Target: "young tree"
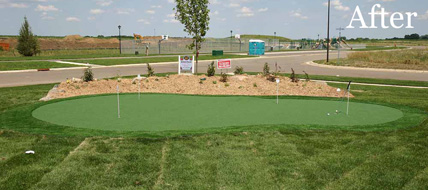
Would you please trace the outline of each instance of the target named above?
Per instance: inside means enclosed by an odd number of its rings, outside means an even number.
[[[196,66],[195,69],[198,74],[198,65],[199,51],[201,48],[201,44],[204,40],[205,35],[209,29],[209,21],[210,19],[209,14],[210,10],[208,8],[209,0],[176,0],[176,8],[173,8],[176,12],[175,18],[181,22],[185,27],[184,31],[188,33],[189,35],[193,36],[193,43],[187,46],[191,50],[196,49]]]
[[[33,34],[31,30],[31,28],[28,22],[26,17],[24,17],[24,22],[21,27],[19,36],[18,41],[17,49],[20,54],[26,56],[32,56],[40,52],[38,40],[36,38]]]

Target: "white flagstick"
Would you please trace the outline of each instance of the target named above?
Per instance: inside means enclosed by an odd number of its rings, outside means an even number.
[[[140,101],[141,91],[141,75],[139,74],[137,78],[138,82],[138,98]]]
[[[279,104],[279,87],[280,79],[276,79],[277,85],[277,104]]]
[[[349,108],[350,96],[350,92],[351,88],[349,84],[348,92],[348,96],[347,109],[347,115],[349,115]]]
[[[117,103],[118,107],[118,118],[120,118],[120,102],[119,89],[119,85],[117,85],[117,97],[118,105]]]

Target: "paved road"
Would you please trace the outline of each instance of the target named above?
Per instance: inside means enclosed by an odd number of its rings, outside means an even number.
[[[275,70],[275,62],[281,67],[281,72],[291,72],[292,67],[299,75],[305,71],[311,75],[321,75],[358,77],[371,78],[394,79],[405,80],[428,81],[428,72],[410,72],[388,71],[362,70],[334,68],[328,68],[305,64],[306,62],[314,60],[325,59],[326,51],[311,51],[307,52],[296,52],[274,53],[258,58],[250,59],[241,59],[233,61],[233,66],[243,66],[245,71],[250,72],[262,72],[263,64],[267,62],[270,64],[271,70]],[[62,70],[55,70],[47,72],[39,72],[35,71],[12,73],[0,73],[0,87],[17,86],[54,83],[64,81],[68,78],[74,77],[79,78],[83,75],[83,68],[71,68]],[[113,77],[118,75],[123,76],[142,74],[146,74],[146,65],[133,65],[131,66],[120,66],[92,68],[96,78],[102,78]],[[159,73],[164,72],[177,72],[177,63],[161,63],[153,65],[155,72]],[[206,72],[209,61],[200,61],[199,72]],[[337,58],[337,53],[333,52],[330,57]],[[343,52],[341,57],[345,57],[350,52]]]

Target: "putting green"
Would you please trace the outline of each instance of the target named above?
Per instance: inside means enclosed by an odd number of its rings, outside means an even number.
[[[373,125],[391,122],[403,117],[402,111],[389,107],[371,104],[350,102],[350,114],[346,116],[346,102],[323,100],[291,99],[280,99],[279,104],[276,104],[276,99],[269,99],[257,97],[224,97],[202,96],[171,95],[157,94],[142,94],[140,101],[135,93],[120,96],[121,118],[119,119],[117,113],[117,97],[113,95],[82,98],[62,101],[45,105],[33,111],[33,116],[38,119],[59,125],[81,128],[120,131],[156,131],[179,130],[192,130],[222,127],[262,125],[280,125],[284,124],[307,125],[342,126]],[[340,110],[342,113],[336,114],[336,110]]]

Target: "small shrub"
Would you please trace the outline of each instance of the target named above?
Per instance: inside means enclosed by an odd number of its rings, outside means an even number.
[[[155,75],[154,69],[151,67],[149,63],[147,63],[147,69],[148,77],[150,77]]]
[[[228,80],[228,75],[225,73],[221,73],[220,83],[221,82],[226,83]]]
[[[241,67],[237,66],[235,69],[234,74],[239,75],[240,75],[244,74],[244,70],[243,67]]]
[[[292,81],[293,82],[297,83],[299,80],[295,73],[294,69],[292,68],[291,67],[292,73],[290,77],[290,78]]]
[[[215,70],[214,62],[215,61],[211,62],[212,63],[208,65],[207,74],[208,77],[210,77],[214,76],[216,71]]]
[[[82,78],[83,81],[85,82],[89,82],[94,80],[94,76],[92,70],[92,69],[93,68],[89,67],[85,69],[84,74]]]
[[[3,47],[1,45],[0,47],[0,52],[4,51],[3,50]]]
[[[303,71],[305,74],[305,79],[308,83],[310,80],[309,74],[304,71]]]
[[[276,77],[277,76],[270,74],[266,77],[266,79],[271,82],[276,82]]]
[[[199,84],[203,84],[203,80],[201,80],[200,79]]]
[[[258,86],[256,82],[255,84],[254,82],[253,87],[257,88]]]
[[[239,89],[243,89],[245,87],[243,86],[239,86]]]
[[[216,84],[217,84],[217,81],[214,81],[211,83]]]
[[[231,85],[229,83],[225,83],[225,87],[229,87]]]
[[[267,62],[264,64],[263,71],[263,75],[266,76],[270,74],[270,68]]]
[[[157,78],[154,80],[158,82],[160,80]]]

